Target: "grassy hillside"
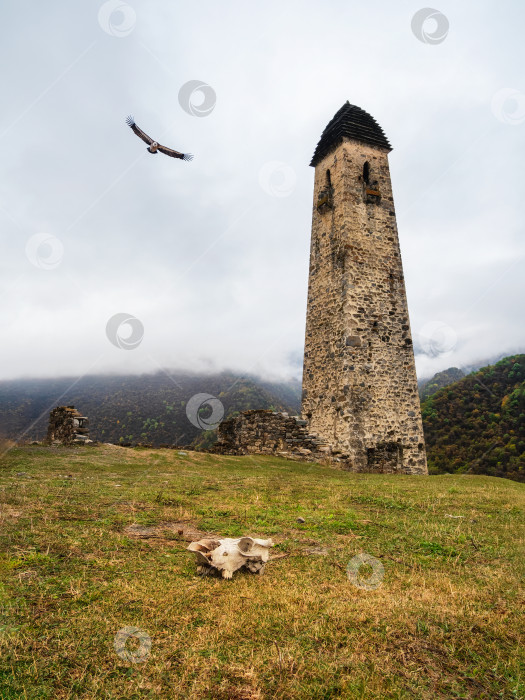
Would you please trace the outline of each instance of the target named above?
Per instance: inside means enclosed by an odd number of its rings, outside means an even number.
[[[199,453],[100,446],[79,448],[17,447],[3,456],[0,477],[0,699],[182,698],[235,700],[352,698],[497,699],[524,698],[522,591],[525,486],[508,480],[466,475],[426,477],[351,474],[316,465],[294,463],[267,457],[222,457]],[[248,534],[275,538],[274,553],[289,555],[269,563],[263,577],[238,572],[231,581],[198,577],[186,540],[198,530],[229,536]],[[377,588],[370,590],[353,585],[345,571],[350,560],[363,551],[381,561],[385,575]],[[114,651],[115,634],[126,627],[138,628],[151,639],[151,653],[142,663],[125,660]]]
[[[525,482],[525,354],[506,358],[491,366],[486,367],[438,391],[421,403],[429,466],[434,473],[468,471],[512,478]]]

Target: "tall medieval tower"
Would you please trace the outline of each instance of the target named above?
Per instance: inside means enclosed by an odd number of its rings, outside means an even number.
[[[388,161],[390,145],[381,128],[370,114],[347,102],[326,126],[310,164],[315,167],[315,177],[303,381],[302,412],[311,432],[323,439],[336,451],[349,469],[366,472],[428,473],[412,343]]]

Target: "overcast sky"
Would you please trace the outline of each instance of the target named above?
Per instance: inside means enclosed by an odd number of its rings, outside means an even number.
[[[393,146],[390,162],[418,374],[423,377],[445,368],[524,349],[524,281],[525,5],[521,2],[440,1],[433,12],[413,1],[295,0],[167,2],[163,0],[97,1],[3,0],[1,24],[2,106],[0,117],[1,350],[0,377],[81,375],[104,371],[147,372],[161,368],[230,369],[284,377],[298,374],[303,350],[314,170],[308,165],[323,128],[347,99],[376,117]],[[131,113],[140,127],[163,144],[196,155],[192,163],[150,153],[124,122]]]

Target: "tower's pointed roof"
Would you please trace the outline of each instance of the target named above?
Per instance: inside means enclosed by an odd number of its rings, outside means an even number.
[[[372,146],[380,147],[391,151],[392,149],[382,129],[372,116],[365,111],[347,101],[343,106],[334,116],[324,130],[316,149],[310,165],[315,166],[342,141],[343,137],[348,137]]]

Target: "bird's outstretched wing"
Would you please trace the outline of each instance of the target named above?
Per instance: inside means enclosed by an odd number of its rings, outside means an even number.
[[[188,153],[184,154],[172,149],[166,147],[159,144],[158,146],[158,150],[163,153],[169,156],[187,161],[191,161],[193,159],[193,155]]]
[[[128,116],[126,120],[127,123],[137,136],[143,140],[146,144],[151,145],[155,141],[150,137],[137,126],[132,116]]]

